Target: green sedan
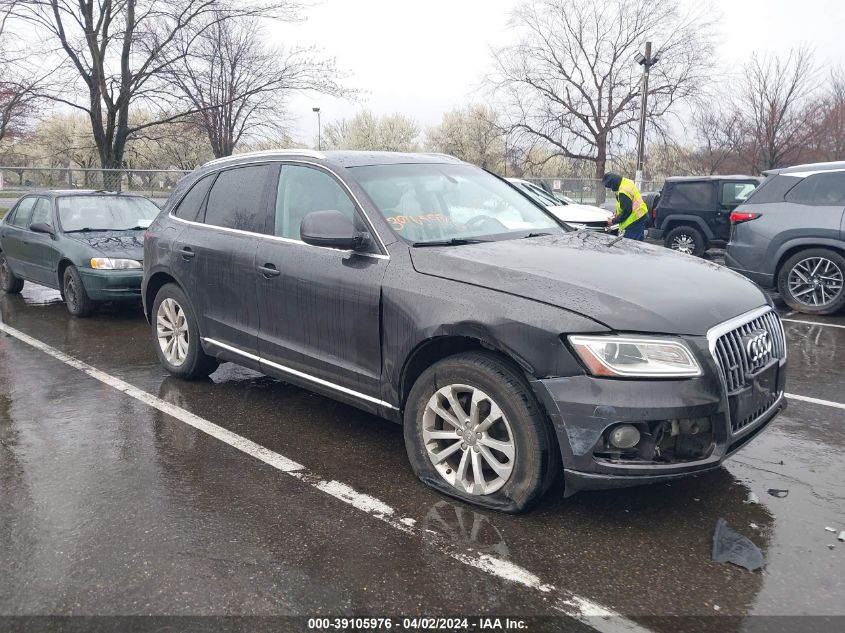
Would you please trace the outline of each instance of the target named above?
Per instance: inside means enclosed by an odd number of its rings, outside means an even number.
[[[113,301],[140,301],[140,290],[143,273],[143,232],[159,213],[159,207],[142,196],[75,190],[71,191],[44,191],[23,196],[0,223],[0,290],[10,294],[20,293],[25,281],[59,289],[71,315],[85,317],[94,313],[98,302]]]

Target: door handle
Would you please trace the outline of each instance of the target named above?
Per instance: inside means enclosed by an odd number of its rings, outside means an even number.
[[[267,279],[280,276],[280,272],[272,263],[268,263],[263,266],[259,266],[258,269],[264,278]]]
[[[183,259],[188,260],[194,258],[196,254],[192,250],[191,248],[186,246],[178,251],[181,255]]]

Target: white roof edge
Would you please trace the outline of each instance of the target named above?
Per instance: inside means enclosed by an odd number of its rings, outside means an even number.
[[[327,157],[321,152],[315,150],[305,149],[273,149],[269,150],[262,150],[258,151],[241,153],[215,159],[204,164],[203,167],[220,164],[236,160],[247,158],[251,158],[283,154],[307,156],[323,159]]]
[[[803,178],[813,175],[824,173],[834,173],[841,172],[845,171],[845,167],[842,168],[811,170],[795,172],[780,173],[776,175],[784,176],[788,176],[792,177]]]

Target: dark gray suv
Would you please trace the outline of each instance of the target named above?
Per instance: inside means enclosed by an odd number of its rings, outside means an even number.
[[[763,429],[785,405],[786,350],[781,324],[765,293],[740,276],[714,264],[649,245],[586,230],[572,230],[504,180],[456,159],[439,155],[343,152],[318,153],[299,150],[242,155],[211,162],[182,181],[145,236],[143,297],[156,351],[168,372],[188,379],[208,376],[222,360],[236,362],[403,424],[408,457],[418,478],[441,492],[493,509],[517,513],[535,503],[563,469],[566,493],[666,480],[714,468]]]
[[[732,232],[725,259],[729,267],[747,276],[765,288],[776,288],[786,303],[795,310],[811,314],[832,314],[845,307],[845,291],[842,286],[845,275],[845,161],[799,166],[766,172],[767,178],[748,200],[731,214]]]

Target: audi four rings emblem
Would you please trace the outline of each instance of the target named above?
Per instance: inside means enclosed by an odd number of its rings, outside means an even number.
[[[744,337],[745,351],[750,362],[755,365],[759,364],[766,360],[771,355],[772,349],[772,341],[768,332],[760,330],[750,332],[750,333]]]

